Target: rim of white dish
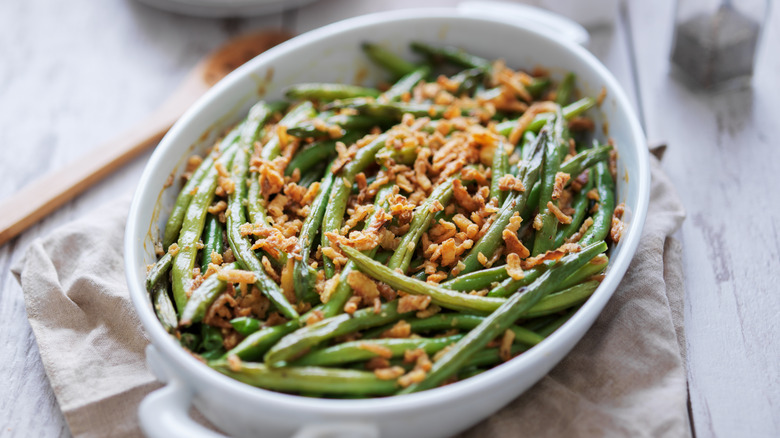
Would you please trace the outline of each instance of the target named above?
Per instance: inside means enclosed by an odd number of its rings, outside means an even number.
[[[580,338],[589,327],[588,317],[595,307],[602,310],[625,273],[638,245],[648,208],[650,187],[650,169],[644,133],[624,91],[615,78],[598,59],[582,47],[560,40],[518,23],[513,24],[482,17],[466,17],[451,8],[427,8],[376,13],[343,20],[303,34],[267,51],[230,74],[202,97],[180,118],[164,138],[147,163],[131,205],[125,237],[125,267],[132,300],[147,333],[162,355],[168,357],[189,374],[236,394],[279,406],[325,413],[331,412],[356,415],[406,411],[459,398],[499,384],[520,368],[537,366],[569,337]],[[609,88],[620,109],[627,112],[633,144],[637,151],[638,163],[637,174],[630,176],[638,181],[637,200],[632,219],[621,243],[623,247],[620,254],[611,262],[608,274],[596,291],[568,321],[545,340],[514,359],[473,377],[446,386],[406,395],[354,400],[322,399],[305,397],[252,387],[214,371],[191,356],[163,329],[149,303],[148,293],[136,274],[138,268],[132,264],[142,249],[136,244],[137,213],[143,200],[144,184],[159,165],[163,151],[174,138],[181,134],[195,115],[211,104],[213,100],[259,65],[271,62],[288,51],[337,34],[382,23],[402,21],[423,21],[429,19],[443,19],[475,21],[514,27],[546,39],[570,55],[578,58],[598,72]]]

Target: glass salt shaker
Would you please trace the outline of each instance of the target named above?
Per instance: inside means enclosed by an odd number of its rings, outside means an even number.
[[[760,34],[768,12],[768,0],[678,0],[675,27],[675,35],[671,61],[678,67],[678,71],[695,84],[705,89],[726,88],[748,84],[753,72]]]

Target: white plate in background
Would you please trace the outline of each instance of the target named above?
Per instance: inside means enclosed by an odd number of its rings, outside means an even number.
[[[260,15],[271,14],[298,7],[314,2],[316,0],[137,0],[140,2],[152,7],[172,12],[203,17],[211,17],[215,18],[224,17]]]

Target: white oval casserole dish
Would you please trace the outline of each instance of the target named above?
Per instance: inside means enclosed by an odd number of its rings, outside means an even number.
[[[354,436],[411,437],[444,437],[465,429],[499,409],[534,384],[567,354],[593,323],[616,288],[626,270],[638,244],[647,209],[650,181],[646,144],[642,131],[627,98],[615,79],[596,58],[576,44],[562,39],[556,32],[540,32],[537,26],[479,17],[450,9],[420,9],[368,15],[350,19],[301,35],[257,57],[224,79],[203,97],[176,123],[157,148],[145,169],[130,209],[125,238],[125,265],[131,297],[151,343],[146,352],[151,369],[167,386],[147,396],[140,409],[142,429],[150,436],[213,436],[187,416],[191,404],[223,431],[233,436],[289,437],[298,430],[298,436],[343,436],[352,430]],[[582,94],[596,96],[604,86],[608,94],[600,109],[619,150],[618,173],[618,202],[625,202],[627,229],[621,242],[612,249],[608,274],[596,292],[568,322],[540,344],[520,356],[475,377],[440,388],[404,396],[359,400],[338,400],[307,398],[254,388],[213,371],[185,351],[159,324],[143,284],[147,265],[155,262],[154,243],[175,199],[177,188],[162,189],[170,174],[180,175],[187,157],[195,151],[203,151],[219,133],[240,119],[258,98],[277,99],[286,86],[300,82],[353,82],[362,76],[368,84],[385,76],[360,52],[361,41],[377,42],[412,59],[407,43],[414,40],[455,45],[489,59],[503,58],[513,68],[547,67],[559,80],[566,71],[575,71]]]

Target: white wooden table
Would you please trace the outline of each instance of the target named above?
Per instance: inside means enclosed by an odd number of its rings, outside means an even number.
[[[780,198],[777,194],[780,126],[780,8],[774,8],[768,20],[752,89],[716,94],[692,92],[668,74],[674,0],[630,1],[613,27],[593,30],[591,49],[619,79],[645,120],[648,138],[670,144],[663,165],[679,189],[689,215],[681,231],[687,288],[685,309],[690,407],[697,437],[722,436],[780,437],[780,280]],[[160,103],[199,58],[235,34],[265,26],[283,27],[298,33],[353,15],[395,8],[424,6],[419,1],[325,0],[302,9],[260,18],[213,20],[184,17],[156,11],[128,0],[50,2],[45,0],[0,1],[0,199],[8,196],[36,176],[82,154],[138,121]],[[66,436],[70,434],[50,387],[26,315],[21,289],[8,271],[12,261],[35,239],[119,195],[132,192],[148,156],[146,154],[0,249],[0,379],[0,436]],[[424,5],[452,5],[454,1],[437,0]]]

